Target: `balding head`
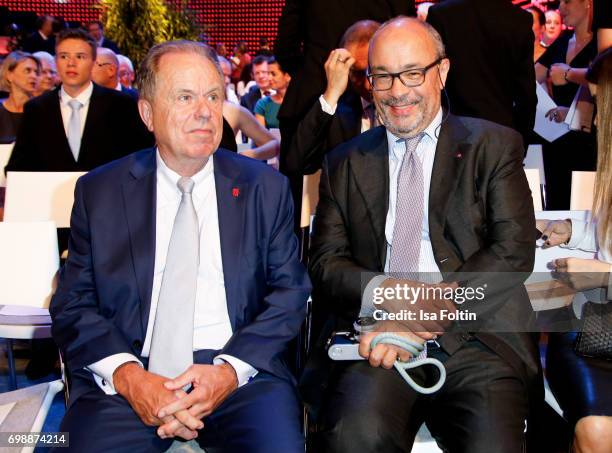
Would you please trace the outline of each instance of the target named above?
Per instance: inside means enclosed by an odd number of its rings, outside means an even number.
[[[400,17],[391,20],[382,25],[374,35],[371,41],[368,55],[370,79],[373,85],[373,97],[383,123],[391,133],[402,138],[412,137],[425,130],[435,117],[441,107],[441,90],[446,80],[450,64],[444,57],[444,46],[438,33],[428,24],[412,18]]]
[[[116,88],[118,84],[118,77],[119,62],[117,56],[111,49],[100,47],[97,51],[96,61],[92,73],[92,80],[99,85],[112,89]]]

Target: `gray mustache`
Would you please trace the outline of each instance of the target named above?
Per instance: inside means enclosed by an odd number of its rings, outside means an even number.
[[[411,104],[414,104],[420,102],[422,98],[410,99],[410,97],[408,96],[402,96],[400,97],[394,97],[382,99],[380,102],[384,105],[391,106]]]

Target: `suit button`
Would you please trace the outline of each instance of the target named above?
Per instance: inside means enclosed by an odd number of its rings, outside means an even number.
[[[142,343],[138,340],[134,340],[132,344],[133,348],[136,349],[141,349],[142,347]]]

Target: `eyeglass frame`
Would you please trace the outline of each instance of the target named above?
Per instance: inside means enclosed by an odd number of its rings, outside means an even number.
[[[420,86],[425,82],[427,72],[432,68],[440,64],[447,57],[443,55],[430,64],[424,67],[420,68],[413,68],[402,71],[395,73],[374,74],[370,73],[369,67],[366,72],[366,77],[373,91],[388,91],[392,89],[394,82],[397,77],[400,81],[405,87],[412,88]],[[421,77],[422,79],[420,83],[413,85],[407,85],[401,78],[401,74],[408,72],[412,72],[417,71],[421,72]],[[373,81],[376,76],[391,76],[391,82],[389,88],[383,89],[375,89]]]

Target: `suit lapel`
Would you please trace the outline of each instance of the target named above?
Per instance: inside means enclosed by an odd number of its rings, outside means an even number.
[[[350,168],[355,178],[355,183],[368,211],[375,243],[377,244],[377,252],[381,270],[383,269],[386,256],[385,226],[389,200],[389,169],[387,136],[383,127],[378,127],[368,134],[366,140],[362,141],[359,153],[359,159],[352,159]]]
[[[91,140],[94,140],[94,128],[104,123],[105,105],[104,97],[101,92],[101,88],[94,83],[93,85],[93,89],[85,122],[78,159],[79,162],[84,162],[87,157],[87,150],[92,148]],[[94,145],[92,149],[97,149],[98,147]]]
[[[55,137],[49,137],[49,143],[57,143],[59,147],[57,151],[62,153],[74,163],[74,158],[70,149],[64,126],[60,104],[61,103],[60,96],[60,88],[57,88],[53,101],[52,112],[50,118],[50,126],[48,129],[49,133],[55,135]]]
[[[152,149],[146,152],[137,154],[129,175],[125,179],[122,185],[122,189],[130,239],[131,254],[137,282],[140,301],[142,336],[144,340],[148,323],[154,270],[156,235],[155,227],[156,223],[156,152]]]
[[[436,250],[435,238],[442,238],[450,199],[456,189],[467,160],[467,155],[470,151],[471,144],[465,140],[470,133],[455,116],[449,115],[442,125],[436,151],[431,178],[432,182],[429,195],[429,220],[430,236],[434,250]],[[445,266],[439,263],[442,271]]]
[[[235,332],[236,313],[238,304],[237,283],[240,278],[240,258],[242,254],[242,246],[248,183],[240,179],[240,170],[234,161],[235,157],[226,151],[218,150],[213,155],[215,183],[222,261],[228,313],[232,328]]]

